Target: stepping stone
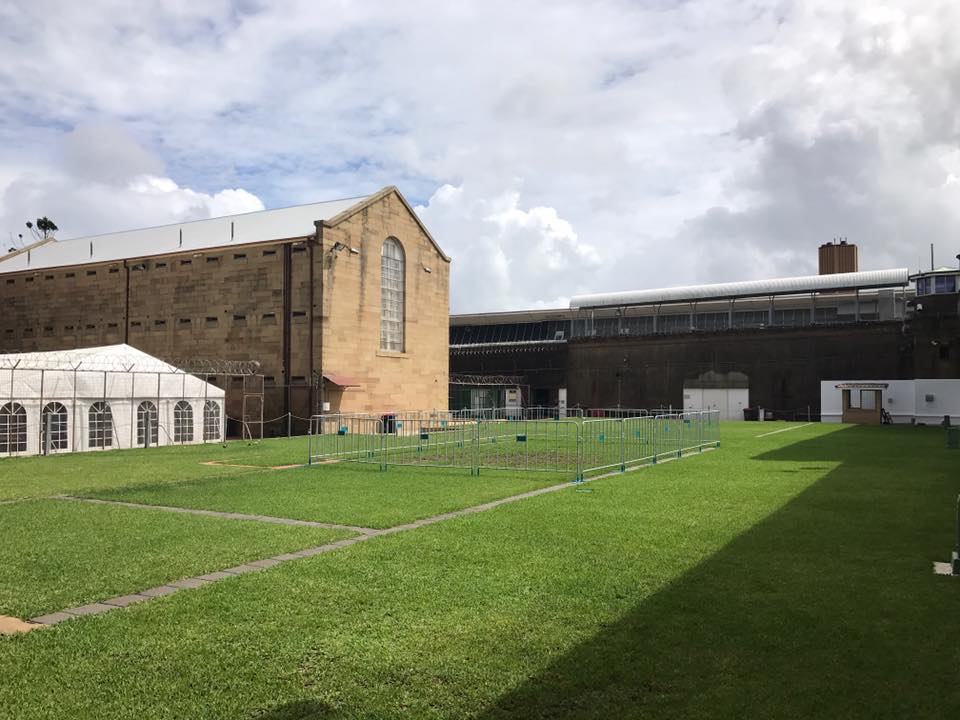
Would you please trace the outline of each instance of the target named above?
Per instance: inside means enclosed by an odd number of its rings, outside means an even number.
[[[250,564],[243,564],[235,567],[224,569],[222,572],[232,575],[239,575],[260,570],[263,568]]]
[[[43,625],[53,625],[63,621],[72,619],[76,616],[63,612],[57,612],[40,616],[31,619],[31,622]]]
[[[131,594],[117,597],[101,601],[105,604],[112,605],[116,607],[125,607],[131,604],[148,600],[151,597],[140,594]]]
[[[279,555],[272,558],[271,559],[281,562],[298,559],[302,556],[292,553],[287,553],[285,554]]]
[[[217,571],[199,576],[197,576],[198,579],[208,581],[215,581],[225,579],[233,576],[236,574],[222,571]]]
[[[281,561],[271,558],[267,558],[269,559],[264,559],[250,562],[249,565],[259,568],[268,568],[280,564]]]
[[[67,609],[65,612],[75,616],[80,616],[100,614],[117,608],[115,606],[98,602],[85,605]]]
[[[170,586],[181,588],[197,588],[209,583],[209,581],[198,577],[194,578],[186,578],[169,583]]]
[[[169,585],[163,585],[141,591],[139,594],[153,598],[172,594],[178,591],[179,588]]]

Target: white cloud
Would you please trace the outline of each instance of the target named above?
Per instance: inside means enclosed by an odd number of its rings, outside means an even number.
[[[960,6],[950,0],[729,0],[605,0],[587,5],[572,0],[328,3],[214,3],[16,0],[0,7],[0,183],[5,185],[0,230],[40,212],[84,233],[249,208],[260,198],[271,206],[353,195],[394,183],[424,208],[425,221],[454,259],[452,304],[455,311],[536,306],[560,301],[574,293],[811,272],[819,243],[841,234],[861,244],[861,263],[870,267],[912,264],[931,240],[952,258],[960,225],[958,146],[960,142],[960,50],[952,30],[960,25]]]

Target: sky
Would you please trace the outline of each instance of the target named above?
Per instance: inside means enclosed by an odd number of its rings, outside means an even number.
[[[452,260],[451,309],[454,313],[564,306],[574,294],[814,274],[818,245],[841,236],[860,245],[860,269],[928,266],[931,242],[939,265],[955,263],[960,243],[960,3],[951,0],[706,0],[377,2],[174,0],[89,0],[83,3],[5,0],[0,9],[0,240],[15,242],[26,221],[45,214],[57,223],[64,238],[365,194],[391,184],[399,187]]]

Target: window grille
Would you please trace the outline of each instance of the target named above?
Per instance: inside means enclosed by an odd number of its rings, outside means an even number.
[[[89,433],[88,446],[92,448],[101,448],[112,447],[113,435],[113,426],[112,411],[109,404],[101,401],[92,404],[89,409],[88,416]]]
[[[174,442],[179,443],[189,442],[193,440],[194,433],[193,428],[193,411],[191,405],[186,401],[178,401],[174,408]]]
[[[403,248],[395,238],[388,238],[384,243],[381,256],[381,339],[380,346],[382,350],[404,352],[405,290],[405,261]]]
[[[26,452],[27,448],[27,416],[25,408],[18,403],[9,402],[0,407],[0,453]]]

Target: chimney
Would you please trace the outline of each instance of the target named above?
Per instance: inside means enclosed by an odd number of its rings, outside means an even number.
[[[841,237],[837,243],[833,242],[825,243],[819,247],[819,274],[822,275],[839,273],[854,272],[858,271],[858,250],[856,244],[849,243],[847,237]]]

